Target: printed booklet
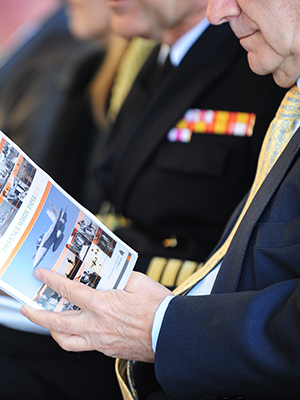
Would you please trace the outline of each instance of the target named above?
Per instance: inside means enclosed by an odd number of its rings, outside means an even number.
[[[71,304],[50,288],[35,278],[33,272],[38,267],[43,267],[96,289],[123,289],[137,260],[137,253],[123,242],[93,215],[72,198],[61,188],[19,148],[7,137],[0,130],[0,288],[22,303],[26,303],[35,308],[57,311],[76,309],[76,305]]]

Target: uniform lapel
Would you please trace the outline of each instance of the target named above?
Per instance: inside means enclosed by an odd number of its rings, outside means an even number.
[[[234,237],[226,255],[224,258],[222,265],[213,289],[213,293],[220,293],[236,291],[238,287],[240,277],[242,268],[246,253],[247,247],[254,229],[261,215],[269,203],[277,189],[285,177],[296,156],[298,155],[300,147],[300,127],[293,136],[290,142],[268,175],[252,202]]]
[[[182,117],[200,95],[207,91],[212,84],[230,68],[240,47],[239,43],[233,37],[233,33],[227,24],[218,27],[210,26],[202,36],[194,45],[181,63],[159,86],[143,114],[142,123],[135,125],[132,131],[129,127],[126,139],[122,143],[125,148],[116,164],[116,171],[126,170],[126,175],[119,179],[119,175],[114,175],[115,186],[119,192],[117,197],[122,203],[126,197],[128,191],[138,172],[157,148],[168,132]],[[135,100],[137,102],[137,91],[143,93],[145,88],[140,82],[138,87],[133,89]],[[134,130],[136,134],[131,135]]]

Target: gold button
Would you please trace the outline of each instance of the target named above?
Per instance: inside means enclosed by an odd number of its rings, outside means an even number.
[[[167,238],[163,240],[163,246],[166,248],[173,248],[177,246],[178,242],[176,237],[175,235],[170,238]]]

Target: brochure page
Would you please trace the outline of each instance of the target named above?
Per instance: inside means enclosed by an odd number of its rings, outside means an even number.
[[[34,270],[38,267],[46,268],[69,278],[96,289],[106,290],[111,289],[123,289],[127,281],[137,259],[137,253],[123,242],[106,227],[92,214],[72,198],[61,188],[4,134],[0,130],[0,288],[21,302],[26,303],[36,308],[57,311],[69,309],[77,309],[76,305],[70,304],[57,293],[34,277]]]

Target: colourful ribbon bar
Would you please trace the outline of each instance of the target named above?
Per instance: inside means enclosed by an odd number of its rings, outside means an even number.
[[[233,136],[252,136],[253,130],[255,123],[256,115],[252,113],[207,110],[191,109],[185,113],[183,118],[168,132],[167,139],[171,142],[181,142],[186,143],[190,142],[192,135],[196,133],[228,135]]]

